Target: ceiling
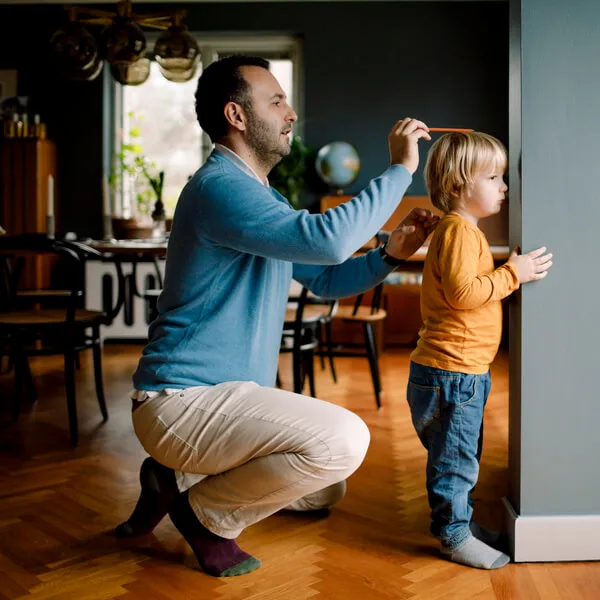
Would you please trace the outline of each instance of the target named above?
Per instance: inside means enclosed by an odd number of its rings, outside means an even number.
[[[193,3],[197,4],[208,3],[247,3],[284,2],[357,2],[374,1],[372,0],[143,0],[143,2],[132,2],[133,5],[142,3],[145,4],[157,3],[164,4],[172,4]],[[69,4],[78,5],[109,4],[116,5],[116,0],[87,0],[70,2],[63,0],[0,0],[0,5],[7,4],[25,4],[46,5],[59,4],[57,5]],[[459,1],[463,2],[496,1],[509,1],[507,0],[375,0],[381,2],[452,2]]]

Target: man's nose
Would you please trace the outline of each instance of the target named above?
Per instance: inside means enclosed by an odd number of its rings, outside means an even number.
[[[290,111],[286,118],[286,121],[293,123],[297,121],[298,120],[298,116],[296,112],[291,108],[290,107]]]

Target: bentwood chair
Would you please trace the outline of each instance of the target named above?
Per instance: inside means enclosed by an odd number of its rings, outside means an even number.
[[[311,396],[316,397],[314,374],[314,356],[321,343],[319,333],[322,322],[330,318],[337,305],[336,301],[322,300],[311,296],[307,287],[302,287],[299,295],[290,295],[284,323],[282,341],[280,353],[292,353],[293,389],[295,393],[301,394],[307,377]]]
[[[368,360],[373,384],[377,408],[381,408],[381,384],[378,351],[375,336],[374,325],[387,317],[386,309],[382,308],[383,290],[384,282],[380,282],[372,291],[370,302],[366,302],[366,294],[359,294],[352,305],[340,305],[332,318],[333,322],[339,320],[346,324],[354,324],[361,327],[364,341],[360,343],[346,342],[340,345],[328,339],[328,344],[333,345],[333,350],[329,350],[334,356],[347,357],[366,356]]]
[[[64,358],[65,382],[71,442],[75,446],[78,441],[78,429],[75,378],[75,367],[78,353],[89,348],[93,353],[95,388],[100,409],[104,422],[108,419],[102,377],[100,327],[111,318],[105,312],[82,309],[84,290],[84,260],[96,251],[84,245],[50,238],[41,233],[0,237],[0,340],[5,340],[8,354],[14,366],[13,420],[18,419],[23,391],[31,402],[35,399],[35,388],[29,365],[28,356],[62,354]],[[49,256],[56,257],[55,271],[60,271],[60,289],[37,290],[23,289],[20,280],[30,261]]]

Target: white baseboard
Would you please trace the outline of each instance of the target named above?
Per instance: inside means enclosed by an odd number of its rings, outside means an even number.
[[[507,514],[508,532],[515,562],[556,562],[600,560],[600,515],[558,515],[522,516],[517,514],[508,499],[504,497],[503,501]]]

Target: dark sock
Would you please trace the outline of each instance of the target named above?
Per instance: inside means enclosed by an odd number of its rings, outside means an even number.
[[[261,566],[261,562],[242,550],[234,540],[223,538],[212,533],[199,522],[188,501],[188,491],[180,494],[175,500],[169,513],[170,518],[193,550],[198,561],[203,570],[208,574],[219,577],[225,577],[246,574]]]
[[[179,493],[173,470],[162,465],[149,456],[142,464],[140,472],[141,493],[135,508],[128,520],[118,526],[115,531],[116,536],[121,538],[141,536],[151,532],[168,512],[173,501]]]

